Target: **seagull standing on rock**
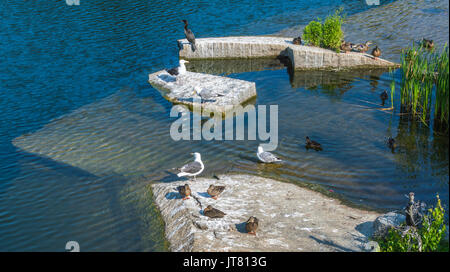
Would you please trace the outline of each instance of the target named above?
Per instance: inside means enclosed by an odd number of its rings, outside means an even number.
[[[181,75],[186,73],[187,69],[186,71],[185,63],[190,63],[187,61],[182,59],[180,60],[179,61],[179,67],[175,67],[168,70],[166,70],[170,75],[175,76]]]
[[[263,150],[262,146],[258,146],[257,156],[260,161],[266,163],[280,162],[282,160],[280,159],[271,153]]]
[[[196,86],[194,88],[194,94],[195,94],[201,97],[202,101],[208,101],[214,102],[213,98],[219,97],[225,95],[222,93],[214,93],[212,90],[208,89],[201,89],[200,87]]]
[[[187,164],[183,166],[179,169],[180,171],[181,172],[177,174],[178,177],[187,176],[193,176],[195,181],[196,180],[196,176],[203,172],[204,168],[204,165],[201,159],[201,157],[200,153],[196,152],[194,153],[190,153],[194,155],[194,161]]]

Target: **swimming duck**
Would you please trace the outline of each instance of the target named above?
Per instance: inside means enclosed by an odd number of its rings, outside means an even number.
[[[433,40],[424,39],[423,37],[422,44],[422,45],[424,48],[431,49],[434,47],[434,43]]]
[[[306,138],[306,147],[307,149],[311,148],[317,150],[315,151],[319,150],[322,150],[321,144],[315,141],[311,140],[310,139],[307,135]]]
[[[353,49],[354,49],[362,53],[364,53],[368,51],[369,49],[369,45],[373,43],[369,41],[366,41],[366,42],[362,44],[358,44],[353,47]]]
[[[189,29],[188,28],[188,21],[186,20],[181,20],[183,21],[185,25],[184,26],[184,32],[186,39],[190,42],[192,50],[193,51],[197,50],[196,49],[195,40],[195,36],[193,32]]]
[[[258,228],[259,221],[256,217],[252,216],[246,221],[246,223],[245,228],[248,234],[256,235],[256,231]]]
[[[394,150],[396,147],[395,139],[391,137],[389,137],[387,141],[388,147],[392,150]]]
[[[301,37],[297,37],[293,39],[293,44],[297,45],[301,45],[302,42]]]
[[[377,46],[372,50],[372,54],[376,60],[381,54],[381,49]]]
[[[219,210],[214,208],[210,205],[209,205],[203,210],[203,214],[208,217],[213,218],[220,218],[224,217],[225,213]]]
[[[386,90],[384,90],[380,95],[380,97],[384,105],[384,101],[388,99],[388,94]]]
[[[177,76],[183,74],[185,74],[187,70],[186,71],[185,63],[190,63],[187,61],[182,59],[180,60],[179,61],[179,67],[175,67],[168,70],[166,70],[169,74],[173,76]]]
[[[351,44],[353,43],[343,41],[340,47],[340,48],[343,52],[344,50],[346,54],[347,53],[353,49],[354,44]]]
[[[207,192],[212,198],[217,200],[217,197],[224,191],[225,187],[226,186],[216,186],[211,184],[208,189]]]
[[[180,194],[183,198],[183,200],[189,199],[189,197],[191,194],[191,190],[188,184],[183,185],[185,186],[178,186],[177,189]]]
[[[258,159],[262,162],[267,163],[280,162],[281,160],[273,154],[269,152],[264,151],[262,146],[258,146],[257,155]]]

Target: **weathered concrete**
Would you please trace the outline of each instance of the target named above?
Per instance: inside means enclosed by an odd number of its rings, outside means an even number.
[[[400,65],[379,58],[375,59],[372,55],[354,52],[347,53],[337,53],[331,50],[311,46],[295,45],[292,42],[292,38],[284,37],[262,36],[242,36],[240,37],[229,37],[207,38],[196,39],[196,45],[197,49],[194,52],[186,39],[178,40],[180,50],[179,54],[180,58],[189,59],[217,59],[240,58],[272,58],[280,56],[285,56],[289,57],[293,68],[297,70],[312,69],[343,69],[354,68],[397,67]]]
[[[202,89],[207,89],[214,93],[219,93],[224,96],[218,96],[212,99],[202,101],[201,106],[203,111],[211,111],[218,112],[223,114],[231,110],[236,106],[241,104],[249,100],[257,95],[255,83],[247,81],[219,76],[200,73],[188,72],[184,74],[173,77],[164,70],[149,75],[149,83],[156,88],[162,91],[164,97],[168,100],[174,103],[186,105],[191,108],[194,106],[194,98],[200,99],[198,95],[194,94],[194,86],[198,86]]]
[[[367,242],[372,230],[372,221],[380,214],[348,207],[341,204],[339,200],[329,198],[319,193],[291,184],[260,177],[245,175],[233,175],[229,176],[220,176],[220,180],[208,178],[199,178],[195,181],[189,182],[194,196],[184,202],[175,187],[188,182],[184,180],[170,183],[159,183],[152,185],[155,202],[158,207],[165,222],[165,232],[170,245],[170,251],[326,251],[360,251],[365,250]],[[202,215],[201,210],[210,204],[226,213],[225,218],[211,219]],[[256,237],[245,233],[245,221],[251,216],[256,216],[260,221]],[[226,189],[217,200],[210,198],[206,191],[210,184],[225,185]]]

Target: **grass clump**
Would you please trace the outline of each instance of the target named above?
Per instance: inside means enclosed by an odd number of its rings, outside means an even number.
[[[443,238],[445,234],[446,227],[444,223],[444,218],[445,212],[438,195],[436,207],[428,209],[427,213],[423,217],[422,224],[417,227],[406,227],[404,225],[397,229],[390,229],[387,236],[383,239],[379,240],[380,250],[384,252],[429,252],[448,251],[448,240],[444,240]]]
[[[343,8],[336,10],[334,14],[327,16],[322,24],[320,17],[316,21],[312,21],[304,28],[303,33],[302,39],[311,45],[315,46],[319,46],[335,50],[338,52],[343,39],[344,35],[342,28],[342,24],[344,23],[344,17],[342,14]]]
[[[441,52],[430,51],[420,46],[413,44],[413,46],[403,51],[401,59],[402,77],[401,99],[402,107],[418,118],[426,124],[430,118],[429,118],[434,110],[435,128],[448,132],[449,110],[449,50],[446,44]]]
[[[322,24],[319,18],[318,21],[312,21],[304,28],[303,33],[302,39],[307,42],[311,45],[315,46],[319,46],[321,45],[322,35]]]

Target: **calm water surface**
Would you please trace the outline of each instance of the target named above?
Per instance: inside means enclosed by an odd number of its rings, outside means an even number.
[[[258,93],[254,105],[279,104],[279,146],[276,152],[286,161],[280,166],[264,166],[255,161],[256,142],[249,141],[207,141],[173,142],[169,136],[171,104],[146,82],[148,74],[178,63],[176,39],[183,37],[181,18],[189,19],[197,37],[272,34],[295,36],[310,19],[324,16],[343,5],[350,21],[345,27],[347,38],[358,41],[370,39],[383,46],[386,59],[398,60],[400,49],[426,34],[440,45],[448,41],[448,1],[381,1],[382,7],[368,7],[364,1],[252,1],[211,1],[200,3],[181,1],[82,1],[80,6],[67,6],[64,1],[35,1],[25,4],[7,0],[0,0],[0,251],[63,251],[67,240],[78,241],[83,251],[162,251],[167,249],[162,222],[152,202],[149,181],[168,181],[172,176],[166,171],[190,160],[190,151],[202,152],[206,167],[205,176],[231,171],[270,176],[301,185],[312,184],[334,192],[350,202],[380,209],[399,209],[405,202],[404,193],[414,190],[419,198],[432,203],[437,192],[448,206],[448,136],[437,135],[425,126],[400,117],[398,109],[392,114],[373,109],[380,107],[379,92],[388,88],[392,77],[385,71],[327,73],[315,72],[289,74],[284,65],[272,60],[251,61],[192,62],[188,70],[220,74],[256,82]],[[304,138],[307,134],[317,140],[325,147],[323,152],[305,151]],[[387,136],[395,136],[400,146],[394,154],[387,149],[384,142]]]

